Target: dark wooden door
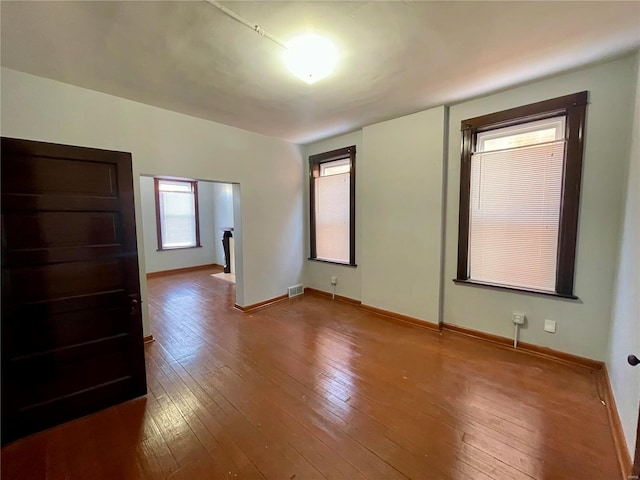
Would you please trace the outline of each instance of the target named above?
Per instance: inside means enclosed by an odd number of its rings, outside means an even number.
[[[20,437],[144,394],[146,387],[134,210],[131,156],[127,153],[1,138],[2,285],[1,330],[2,338],[2,442],[6,443]]]

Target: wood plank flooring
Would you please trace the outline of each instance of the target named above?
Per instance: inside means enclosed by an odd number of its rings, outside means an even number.
[[[157,479],[180,480],[219,479],[344,479],[611,480],[620,478],[606,412],[599,399],[595,372],[531,356],[452,334],[442,334],[386,321],[355,306],[312,295],[281,302],[250,314],[232,309],[234,285],[213,277],[214,269],[150,279],[148,284],[152,332],[156,341],[146,346],[149,393],[146,398],[135,400],[12,443],[2,450],[2,479]]]

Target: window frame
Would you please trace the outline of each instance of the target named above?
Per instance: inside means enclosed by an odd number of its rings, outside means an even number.
[[[160,177],[154,177],[154,186],[156,217],[157,243],[158,246],[157,251],[169,251],[196,248],[201,248],[199,220],[198,193],[198,182],[194,180],[180,178]],[[160,209],[160,192],[159,185],[161,181],[182,182],[180,183],[190,184],[194,198],[194,207],[195,227],[196,245],[174,247],[164,247],[162,240],[162,221]]]
[[[347,147],[309,156],[309,196],[310,218],[310,255],[308,259],[315,261],[353,267],[357,267],[355,260],[355,197],[356,175],[356,145]],[[341,262],[317,258],[316,241],[315,194],[315,183],[314,179],[319,176],[320,170],[322,164],[345,159],[349,159],[351,167],[350,172],[350,192],[349,197],[350,201],[349,212],[350,237],[349,240],[349,262]]]
[[[588,103],[588,92],[584,91],[461,121],[461,160],[457,274],[454,282],[575,299],[574,290],[574,281],[580,198],[586,114],[586,107]],[[471,158],[476,149],[477,134],[483,132],[549,118],[565,115],[565,138],[566,142],[560,213],[555,292],[513,286],[493,284],[471,279],[468,272],[471,174]]]

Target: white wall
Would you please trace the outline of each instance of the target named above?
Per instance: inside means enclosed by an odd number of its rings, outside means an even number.
[[[149,273],[217,263],[217,248],[215,222],[215,215],[217,208],[215,201],[215,183],[198,181],[198,196],[200,239],[201,247],[194,248],[158,251],[157,236],[155,194],[153,177],[141,176],[140,181],[140,197],[144,242],[144,252],[146,272]]]
[[[213,205],[213,230],[215,237],[214,241],[215,249],[214,255],[216,264],[225,266],[225,257],[222,243],[223,229],[231,227],[234,228],[233,207],[233,188],[231,184],[219,183],[212,183]]]
[[[511,311],[526,312],[528,323],[521,333],[521,340],[594,359],[605,361],[610,322],[614,276],[619,242],[623,189],[629,156],[634,85],[636,77],[635,57],[626,58],[559,76],[450,107],[450,120],[447,213],[444,322],[507,337],[512,335]],[[577,301],[455,284],[450,280],[456,276],[460,161],[460,124],[461,120],[584,90],[591,92],[587,118],[575,281],[575,294],[581,299]],[[544,318],[558,321],[556,334],[550,334],[543,331]]]
[[[445,107],[440,107],[369,126],[363,129],[364,164],[359,171],[361,186],[359,200],[362,204],[362,304],[437,323],[439,311],[441,244],[443,143],[444,133]]]
[[[360,256],[362,251],[362,203],[359,198],[362,185],[360,174],[361,169],[366,168],[366,161],[362,148],[362,132],[358,131],[310,144],[304,147],[305,174],[304,178],[305,246],[306,259],[310,254],[309,225],[309,173],[308,156],[354,145],[356,146],[356,259],[357,267],[352,267],[309,260],[305,260],[305,267],[304,282],[305,286],[329,292],[332,288],[330,281],[332,276],[337,276],[336,294],[359,300],[361,296],[361,260]]]
[[[299,148],[289,143],[235,128],[157,108],[36,76],[2,68],[1,132],[4,136],[131,152],[133,157],[133,175],[165,175],[239,183],[233,190],[239,193],[242,213],[234,206],[235,226],[242,230],[236,238],[236,249],[242,253],[236,256],[237,304],[248,305],[284,294],[287,286],[300,282],[303,263],[302,163]],[[146,305],[146,285],[139,182],[134,181],[142,295]],[[145,335],[151,332],[145,309],[144,322]]]
[[[233,197],[234,241],[236,246],[235,251],[235,268],[234,272],[236,275],[236,299],[245,298],[244,291],[244,282],[240,281],[239,273],[244,272],[244,262],[243,251],[241,247],[243,244],[242,228],[238,228],[238,226],[243,225],[243,221],[241,205],[242,192],[241,191],[241,185],[237,183],[231,185],[233,192],[232,199]],[[297,278],[301,279],[301,275]]]
[[[635,447],[638,417],[638,406],[640,402],[640,366],[632,367],[626,361],[627,355],[632,354],[640,357],[640,215],[640,81],[640,66],[637,77],[635,100],[635,113],[632,130],[633,134],[626,192],[626,198],[621,236],[621,245],[613,297],[612,320],[607,359],[607,367],[628,447],[632,457]]]

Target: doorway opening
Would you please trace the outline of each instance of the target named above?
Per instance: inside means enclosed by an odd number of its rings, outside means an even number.
[[[144,258],[145,270],[148,277],[200,270],[207,270],[211,276],[235,285],[235,303],[240,303],[243,299],[241,208],[240,203],[240,184],[206,179],[196,179],[162,175],[141,174],[139,179],[144,247]]]

